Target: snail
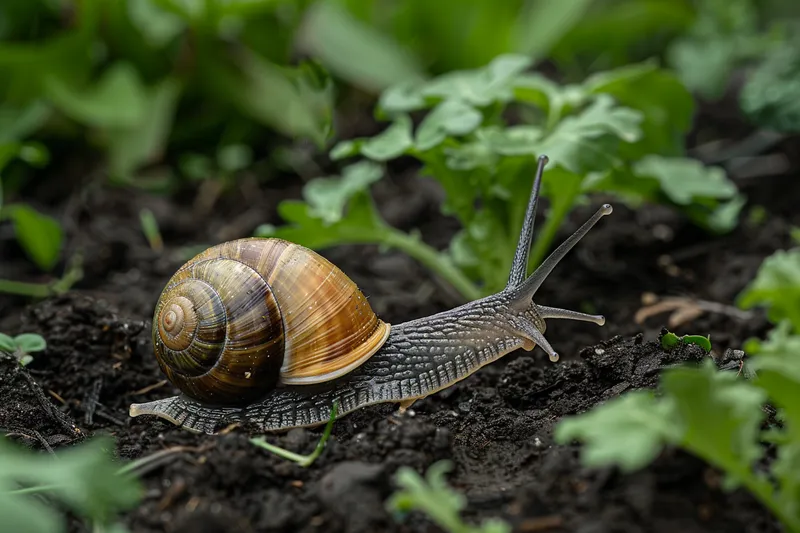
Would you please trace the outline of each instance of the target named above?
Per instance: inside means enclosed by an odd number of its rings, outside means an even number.
[[[393,325],[380,320],[354,282],[326,258],[302,246],[275,238],[245,238],[213,246],[187,262],[168,282],[156,304],[153,320],[153,345],[160,368],[182,394],[130,406],[130,416],[154,415],[191,431],[211,434],[235,422],[266,432],[321,425],[329,421],[335,401],[339,416],[370,405],[393,402],[403,411],[416,401],[446,388],[520,347],[529,352],[539,345],[554,363],[560,357],[544,336],[546,319],[571,319],[604,325],[605,317],[534,304],[532,297],[556,265],[612,207],[606,203],[528,276],[527,267],[539,190],[547,157],[541,155],[506,288],[500,292],[427,317]]]

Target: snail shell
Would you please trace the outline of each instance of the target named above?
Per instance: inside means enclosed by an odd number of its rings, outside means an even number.
[[[348,373],[365,362],[385,343],[391,327],[379,319],[355,283],[327,259],[307,248],[279,239],[246,238],[217,245],[197,255],[176,272],[166,285],[155,308],[152,336],[158,364],[171,382],[189,397],[213,405],[243,405],[262,397],[280,384],[307,385],[329,381]]]

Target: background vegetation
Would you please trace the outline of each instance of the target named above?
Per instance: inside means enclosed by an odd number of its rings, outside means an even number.
[[[263,184],[299,174],[305,182],[301,197],[278,206],[284,224],[254,227],[256,235],[277,235],[317,249],[347,243],[373,243],[405,251],[450,284],[466,300],[501,289],[505,282],[537,157],[545,153],[552,159],[543,191],[550,212],[531,255],[534,265],[547,254],[564,219],[590,193],[602,191],[634,206],[657,202],[674,207],[705,232],[722,235],[738,225],[747,200],[721,166],[707,166],[687,154],[687,137],[692,129],[699,140],[714,140],[695,119],[698,104],[731,99],[757,133],[752,142],[800,132],[800,4],[792,0],[509,0],[501,3],[475,0],[6,0],[0,3],[0,221],[31,261],[31,280],[0,279],[0,291],[36,297],[67,291],[82,277],[80,255],[65,257],[65,229],[37,198],[40,185],[62,179],[84,186],[135,188],[171,198],[199,189],[213,198],[224,197],[244,174]],[[799,529],[797,460],[800,456],[798,401],[800,342],[800,257],[796,250],[776,252],[741,296],[740,307],[767,306],[775,329],[766,340],[753,339],[747,347],[765,379],[755,384],[737,382],[709,367],[676,370],[663,378],[667,395],[635,394],[560,427],[559,439],[587,441],[587,465],[614,464],[630,471],[648,464],[664,444],[683,446],[729,473],[729,485],[744,484],[793,531]],[[130,479],[115,499],[99,497],[120,475],[94,446],[64,459],[64,470],[45,475],[40,464],[1,443],[0,463],[27,465],[1,479],[0,507],[32,532],[54,527],[57,518],[22,505],[26,492],[55,492],[74,512],[100,527],[116,528],[113,513],[136,504],[136,484]],[[460,230],[445,249],[432,248],[416,235],[389,226],[374,206],[370,187],[393,169],[410,165],[436,180],[446,195],[441,209],[458,221]],[[45,340],[1,335],[0,346],[28,364]],[[753,474],[750,467],[763,456],[762,442],[776,443],[779,460],[770,472]],[[136,221],[155,250],[163,244],[157,221],[146,209]],[[412,488],[425,495],[417,479],[405,472],[407,490],[394,499],[396,509],[415,508]],[[770,399],[782,408],[778,421],[763,431],[761,405]],[[380,127],[363,132],[342,117],[369,114]],[[454,502],[439,523],[454,525],[461,502],[441,491]],[[732,442],[740,446],[730,456],[721,453]],[[698,413],[721,420],[712,427]],[[506,531],[497,523],[486,530]]]

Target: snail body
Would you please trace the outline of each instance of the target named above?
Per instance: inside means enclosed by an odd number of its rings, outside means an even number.
[[[543,169],[548,159],[542,156],[538,168],[507,286],[500,292],[440,313],[392,326],[379,319],[355,284],[337,267],[312,250],[278,239],[242,239],[214,246],[189,261],[168,282],[156,306],[153,322],[153,345],[160,368],[183,394],[130,407],[130,416],[155,415],[192,431],[214,433],[230,423],[243,423],[263,432],[325,424],[329,419],[335,402],[340,416],[367,406],[391,401],[403,407],[454,384],[506,354],[521,348],[529,351],[538,345],[556,362],[559,358],[544,336],[546,318],[563,318],[604,324],[605,317],[538,305],[531,299],[549,273],[602,216],[612,213],[607,203],[527,277],[527,262]]]

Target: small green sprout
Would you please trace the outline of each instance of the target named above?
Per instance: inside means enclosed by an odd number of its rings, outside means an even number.
[[[314,450],[311,454],[305,455],[295,453],[267,442],[264,437],[259,437],[251,438],[250,442],[255,445],[271,452],[285,459],[295,462],[305,468],[311,466],[321,454],[325,447],[326,443],[330,436],[337,413],[337,402],[333,403],[330,418],[321,437]]]
[[[388,510],[399,519],[413,511],[421,511],[440,527],[450,533],[510,533],[512,529],[507,523],[497,519],[486,520],[478,527],[465,523],[460,516],[460,512],[466,507],[466,498],[448,486],[444,475],[453,469],[450,461],[439,461],[429,467],[424,478],[411,468],[403,467],[398,469],[395,478],[400,489],[391,496],[386,504]]]
[[[23,367],[33,361],[32,353],[39,352],[45,350],[47,346],[45,339],[37,334],[28,333],[17,335],[15,338],[0,332],[0,350],[8,352],[18,360]]]
[[[152,250],[160,253],[163,249],[163,242],[158,223],[154,215],[150,209],[144,208],[140,211],[140,219],[142,230]]]
[[[661,345],[666,350],[672,350],[680,344],[688,345],[689,344],[694,344],[700,346],[706,353],[710,353],[712,348],[710,336],[694,335],[689,335],[679,336],[671,332],[666,332],[661,337]]]

